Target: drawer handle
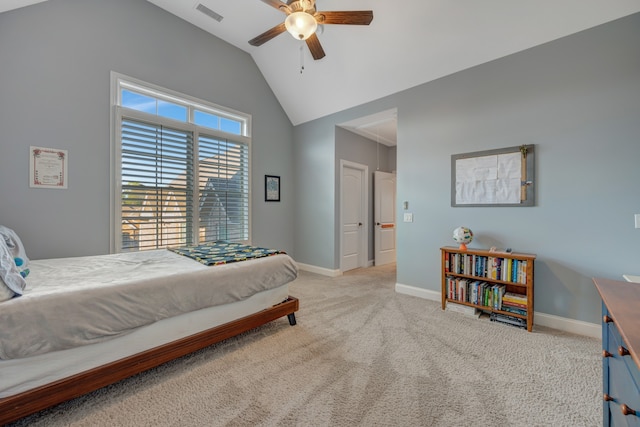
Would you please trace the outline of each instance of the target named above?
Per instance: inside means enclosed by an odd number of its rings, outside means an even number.
[[[613,320],[610,316],[606,315],[604,315],[603,318],[603,322],[605,323],[609,323],[613,322]]]
[[[603,349],[602,352],[602,357],[604,358],[611,357],[614,355],[612,354],[606,350]]]
[[[613,401],[614,399],[609,395],[605,393],[603,397],[604,401]]]
[[[624,347],[623,346],[619,346],[618,348],[618,352],[620,356],[626,356],[630,354],[628,350]]]
[[[636,411],[630,408],[625,404],[622,404],[620,407],[623,414],[623,415],[627,416],[628,415],[636,415]]]

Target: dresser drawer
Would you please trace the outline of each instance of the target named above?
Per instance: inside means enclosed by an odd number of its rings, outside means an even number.
[[[609,415],[608,424],[605,421],[605,425],[608,425],[611,427],[640,427],[640,417],[629,415],[625,416],[621,410],[620,405],[614,402],[610,402],[609,411]]]
[[[606,279],[594,278],[594,283],[602,299],[603,316],[602,320],[603,356],[603,427],[624,426],[640,427],[640,327],[640,313],[638,309],[640,302],[640,284],[636,284]]]
[[[608,342],[605,344],[607,351],[612,355],[607,358],[608,374],[608,395],[614,400],[608,401],[609,417],[610,426],[625,426],[640,427],[640,391],[638,380],[638,367],[630,356],[621,356],[619,353],[619,347],[624,345],[620,335],[614,324],[610,323],[606,326],[608,329]],[[636,415],[623,415],[622,408],[623,404],[636,411]]]
[[[640,389],[640,370],[635,362],[630,355],[622,356],[619,353],[620,347],[627,348],[615,324],[612,322],[607,324],[609,341],[606,345],[607,349],[613,356],[613,360],[623,363],[626,368],[628,374],[631,378],[637,389]]]
[[[609,365],[609,395],[614,399],[608,403],[612,419],[617,421],[612,425],[635,426],[640,426],[640,392],[627,375],[625,367],[620,360],[616,360],[612,358]],[[623,404],[636,411],[636,415],[623,415],[622,408]],[[625,423],[619,423],[624,419]]]

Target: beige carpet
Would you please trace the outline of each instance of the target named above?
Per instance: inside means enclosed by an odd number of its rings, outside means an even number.
[[[600,341],[535,326],[532,334],[524,330],[441,310],[439,303],[394,293],[395,270],[393,266],[358,270],[333,279],[304,272],[291,288],[291,294],[301,299],[297,326],[291,327],[285,318],[127,380],[27,418],[15,424],[34,426],[578,426],[599,426],[602,422]]]

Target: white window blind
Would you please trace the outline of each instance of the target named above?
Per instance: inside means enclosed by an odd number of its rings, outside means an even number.
[[[184,245],[193,241],[193,146],[193,137],[190,132],[123,118],[121,126],[121,181],[122,192],[121,207],[122,229],[122,250],[141,250]]]
[[[225,240],[238,241],[248,240],[249,190],[249,148],[247,144],[200,135],[198,140],[199,154],[199,203],[200,225],[200,241],[206,241]]]
[[[249,143],[206,135],[161,124],[122,116],[120,132],[120,182],[121,251],[131,251],[173,247],[219,240],[249,241]]]

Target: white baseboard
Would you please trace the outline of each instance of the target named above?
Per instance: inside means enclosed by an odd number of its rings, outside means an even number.
[[[539,312],[534,312],[534,325],[538,325],[586,336],[594,338],[602,338],[602,328],[601,324],[596,324],[558,316]]]
[[[320,267],[307,264],[299,263],[298,261],[297,265],[299,269],[309,272],[326,276],[331,277],[337,277],[342,275],[342,270],[333,270]]]
[[[441,302],[441,293],[439,292],[411,286],[398,283],[396,283],[395,287],[395,291],[399,293],[418,297],[429,300]]]
[[[567,332],[595,338],[601,338],[601,325],[572,319],[539,312],[534,312],[534,326],[538,325],[560,330]],[[434,301],[441,302],[441,292],[396,283],[395,287],[395,291],[399,293]]]

